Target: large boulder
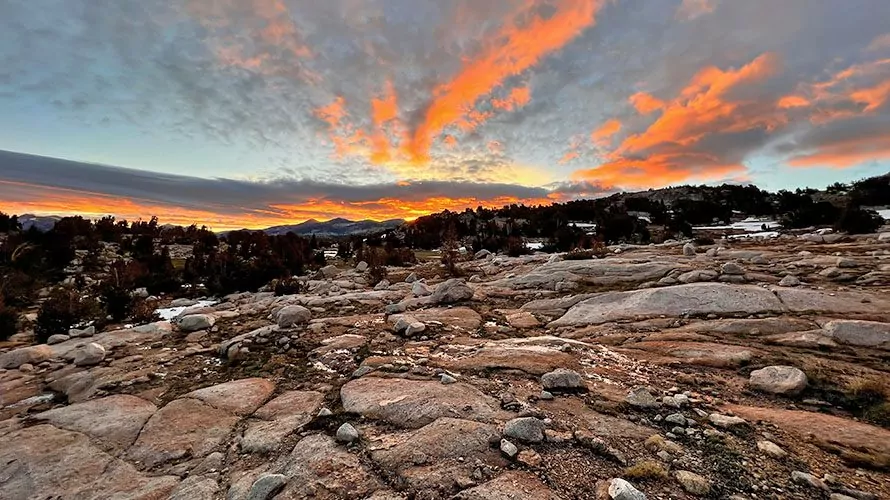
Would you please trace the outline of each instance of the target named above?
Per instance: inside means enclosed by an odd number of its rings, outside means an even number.
[[[91,438],[105,450],[111,452],[123,451],[135,441],[141,429],[157,409],[154,404],[136,396],[119,394],[62,407],[43,412],[33,416],[37,420],[42,420],[60,428],[85,434]]]
[[[104,347],[97,343],[89,343],[81,347],[80,347],[73,351],[73,361],[76,366],[92,366],[100,363],[105,359],[106,351]]]
[[[834,320],[825,324],[823,328],[832,339],[841,344],[865,347],[873,347],[890,350],[890,323],[885,323],[870,321],[848,320]]]
[[[696,283],[691,284],[623,292],[608,292],[599,294],[580,302],[571,308],[564,316],[549,324],[550,327],[595,325],[614,321],[650,318],[662,316],[673,317],[688,315],[702,315],[715,314],[719,315],[752,314],[784,311],[785,307],[771,291],[752,285],[732,285],[713,283]]]
[[[474,387],[463,383],[457,383],[445,385],[437,381],[418,381],[403,379],[393,379],[374,377],[363,377],[349,382],[342,387],[340,393],[344,410],[351,413],[356,413],[368,418],[379,419],[400,427],[415,428],[426,425],[441,417],[451,417],[482,421],[490,420],[496,413],[497,402]]]
[[[799,369],[791,366],[769,366],[761,369],[752,371],[749,380],[749,385],[753,388],[765,392],[782,395],[793,396],[799,395],[806,388],[808,383],[806,374]]]
[[[214,316],[207,314],[190,314],[179,318],[176,322],[178,328],[184,332],[192,332],[211,328],[215,323],[216,319]]]
[[[585,390],[586,386],[580,374],[573,370],[563,368],[559,368],[551,372],[545,373],[541,378],[542,385],[545,390],[552,391],[572,391]]]
[[[38,364],[44,361],[51,359],[55,354],[53,349],[47,345],[43,344],[16,349],[0,355],[0,368],[7,369],[15,369],[24,364]]]
[[[436,304],[451,304],[471,299],[475,292],[466,284],[464,280],[458,279],[450,279],[437,286],[431,297],[432,302]]]
[[[308,323],[311,319],[312,315],[311,311],[305,307],[298,305],[289,305],[282,308],[277,315],[277,323],[280,328],[290,328],[296,325]]]

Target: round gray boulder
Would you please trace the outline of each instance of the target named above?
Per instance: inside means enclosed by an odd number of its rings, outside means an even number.
[[[789,396],[798,396],[807,386],[808,382],[806,374],[799,369],[791,366],[769,366],[761,369],[752,371],[749,380],[749,385],[756,390],[773,394]]]

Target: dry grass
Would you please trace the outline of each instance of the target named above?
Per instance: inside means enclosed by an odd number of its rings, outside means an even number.
[[[623,477],[633,480],[642,481],[658,481],[668,479],[668,471],[659,462],[647,460],[636,463],[624,470]]]

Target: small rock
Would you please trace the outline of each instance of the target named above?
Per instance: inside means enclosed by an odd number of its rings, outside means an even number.
[[[708,494],[711,488],[710,483],[706,478],[698,474],[689,471],[679,470],[675,472],[675,477],[685,491],[696,496],[703,496]]]
[[[438,285],[430,297],[432,302],[436,304],[451,304],[472,299],[474,292],[463,280],[452,278]]]
[[[457,379],[450,375],[445,373],[444,373],[440,376],[440,380],[442,384],[453,384],[457,382]]]
[[[796,277],[792,275],[787,275],[780,280],[778,284],[779,286],[788,287],[795,287],[801,284],[800,280]]]
[[[280,474],[262,474],[253,484],[247,497],[247,500],[267,500],[272,498],[287,484],[288,480],[287,476]]]
[[[729,416],[716,413],[711,413],[708,418],[711,423],[712,424],[718,427],[726,429],[732,428],[738,426],[746,425],[747,421],[739,417]]]
[[[669,415],[664,419],[666,422],[675,424],[681,426],[687,426],[687,420],[682,414],[678,413],[674,413]]]
[[[722,274],[729,275],[741,275],[745,274],[745,270],[739,264],[732,262],[726,262],[721,268]]]
[[[769,366],[761,369],[752,371],[749,380],[749,385],[755,389],[773,394],[792,396],[798,396],[807,386],[808,381],[805,373],[799,369],[791,366]]]
[[[543,461],[540,455],[535,451],[531,449],[527,449],[520,451],[517,457],[517,461],[530,467],[539,467],[542,465]]]
[[[348,423],[345,423],[340,426],[336,432],[336,439],[341,442],[348,443],[356,442],[359,438],[359,434],[355,427]]]
[[[771,441],[762,440],[757,442],[757,446],[760,451],[774,458],[779,459],[785,458],[788,454],[787,452]]]
[[[500,444],[500,449],[507,457],[512,458],[516,456],[518,452],[518,448],[512,443],[506,439],[501,439]]]
[[[356,266],[356,271],[360,272],[364,272],[368,270],[369,266],[367,262],[363,261],[360,261]]]
[[[792,482],[797,484],[827,491],[829,491],[828,487],[822,480],[811,474],[798,471],[793,471],[791,475]]]
[[[75,349],[73,363],[74,361],[75,366],[90,366],[98,364],[103,361],[106,355],[106,350],[102,345],[95,343],[90,343],[76,350]]]
[[[405,283],[415,283],[413,282],[417,281],[417,273],[410,273],[406,279],[405,277]]]
[[[415,321],[409,324],[405,329],[404,334],[409,337],[422,332],[426,330],[426,326],[423,322]]]
[[[27,373],[33,372],[35,369],[34,365],[29,363],[21,364],[18,368],[20,372]]]
[[[692,257],[696,255],[696,248],[694,244],[692,243],[686,243],[683,247],[683,252],[684,256]]]
[[[488,258],[492,256],[492,253],[488,250],[486,249],[482,249],[475,253],[474,258],[476,260],[480,260]]]
[[[627,481],[619,478],[615,478],[610,481],[608,489],[608,495],[613,500],[646,500],[646,496]]]
[[[211,328],[215,323],[216,319],[214,316],[206,314],[191,314],[179,318],[176,322],[177,327],[184,332],[192,332]]]
[[[859,266],[855,260],[849,258],[839,257],[836,262],[836,267],[841,268],[853,268]]]
[[[546,390],[555,391],[573,391],[587,389],[580,374],[573,370],[562,368],[546,373],[541,378],[542,385]]]
[[[290,305],[282,308],[278,313],[276,319],[279,328],[290,328],[296,325],[308,323],[311,319],[312,315],[311,311],[305,307],[298,305]]]
[[[653,408],[657,408],[659,404],[655,397],[651,394],[647,388],[642,386],[638,386],[631,390],[625,398],[626,403],[637,408],[649,409]]]
[[[73,338],[86,337],[90,337],[95,335],[96,330],[95,326],[90,326],[83,329],[69,329],[68,335]]]
[[[419,297],[424,297],[428,296],[432,294],[432,292],[428,286],[424,283],[420,281],[415,281],[412,286],[412,292],[414,296]]]
[[[333,412],[329,409],[325,407],[324,407],[319,410],[317,417],[322,418],[330,417],[333,416]]]
[[[533,417],[521,417],[509,421],[505,424],[504,433],[505,436],[517,439],[521,441],[535,443],[543,441],[545,425],[540,419]]]
[[[550,392],[545,390],[540,392],[539,398],[542,400],[554,400],[554,395]]]
[[[61,343],[66,341],[72,338],[68,335],[60,334],[51,335],[48,339],[46,343],[49,345],[53,345]]]

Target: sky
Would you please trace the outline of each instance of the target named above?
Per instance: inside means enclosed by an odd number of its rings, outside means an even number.
[[[844,182],[890,172],[890,2],[883,0],[193,0],[5,0],[0,3],[0,211],[11,213],[110,215],[131,220],[157,215],[163,223],[206,224],[216,229],[255,228],[329,218],[411,219],[432,212],[518,203],[538,204],[681,184],[750,183],[772,190]]]

